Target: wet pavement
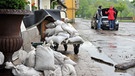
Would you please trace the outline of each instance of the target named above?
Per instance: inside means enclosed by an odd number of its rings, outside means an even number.
[[[68,48],[66,52],[65,53],[64,49],[62,45],[59,46],[58,50],[69,57],[78,64],[76,66],[75,64],[76,73],[77,71],[77,76],[107,76],[99,66],[100,65],[97,65],[95,61],[91,59],[91,57],[88,50],[90,48],[94,48],[89,50],[94,51],[92,50],[96,48],[94,47],[93,47],[91,43],[87,41],[86,41],[81,45],[80,46],[78,55],[75,55],[73,51],[73,46],[72,45],[68,45]]]
[[[135,44],[134,46],[135,40],[135,31],[134,33],[135,27],[135,23],[120,23],[120,27],[118,31],[111,31],[105,30],[101,31],[97,31],[90,28],[90,20],[76,19],[76,24],[74,26],[79,32],[82,38],[87,42],[84,43],[87,43],[86,46],[83,46],[83,53],[84,51],[88,52],[87,55],[89,55],[89,59],[91,63],[86,63],[89,64],[93,64],[97,66],[103,74],[103,76],[135,76],[135,68],[131,68],[127,70],[122,71],[118,70],[115,69],[114,66],[107,65],[106,63],[103,63],[103,61],[95,61],[100,58],[101,60],[105,60],[105,62],[113,63],[114,64],[126,62],[130,62],[133,59],[135,59]],[[100,75],[86,75],[82,74],[78,76],[102,76]],[[80,49],[79,55],[78,56],[83,54]],[[96,58],[95,60],[90,58],[92,57]],[[95,70],[95,73],[99,71],[97,70]],[[94,46],[95,49],[91,49],[94,48],[91,46]],[[81,58],[77,59],[80,60]],[[87,56],[86,58],[88,58]],[[88,44],[89,43],[91,44]],[[80,48],[81,50],[81,47]]]
[[[93,29],[90,28],[90,20],[86,20],[78,18],[78,19],[74,20],[76,21],[75,24],[72,24],[75,29],[79,31],[80,36],[84,39],[84,43],[80,46],[78,55],[75,55],[73,51],[73,47],[72,45],[68,45],[68,49],[67,52],[62,52],[66,55],[76,62],[77,64],[75,67],[78,76],[135,76],[135,69],[134,67],[126,70],[119,70],[114,67],[116,64],[125,62],[129,62],[133,59],[135,59],[135,44],[134,46],[135,40],[135,31],[134,33],[135,27],[135,23],[120,23],[120,26],[118,31],[111,31],[107,30],[97,31]],[[60,46],[59,49],[60,50],[62,51],[62,49],[64,50],[63,46]]]

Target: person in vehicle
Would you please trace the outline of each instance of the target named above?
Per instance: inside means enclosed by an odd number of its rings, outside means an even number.
[[[101,23],[102,11],[102,6],[100,5],[97,10],[96,15],[97,15],[98,23],[97,29],[100,30],[101,30]]]
[[[112,30],[114,29],[115,20],[115,16],[116,12],[114,10],[113,6],[110,6],[109,10],[104,13],[108,14],[109,25],[109,29]]]

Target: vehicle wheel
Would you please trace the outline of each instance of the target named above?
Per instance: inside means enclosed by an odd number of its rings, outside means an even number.
[[[118,27],[114,30],[118,31]]]
[[[91,29],[94,29],[93,25],[92,27],[91,25]]]
[[[93,28],[96,30],[97,30],[97,27]]]
[[[118,24],[116,28],[115,26],[115,30],[118,30],[119,29],[119,25]]]
[[[77,54],[78,54],[79,50],[80,44],[73,44],[74,48],[74,53]]]
[[[97,25],[95,25],[94,29],[97,30]]]

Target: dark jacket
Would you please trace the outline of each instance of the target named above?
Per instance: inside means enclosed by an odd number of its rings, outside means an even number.
[[[97,19],[101,18],[102,16],[102,9],[100,8],[98,8],[96,15],[97,15]]]

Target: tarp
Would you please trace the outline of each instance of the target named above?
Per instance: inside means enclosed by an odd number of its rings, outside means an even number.
[[[23,21],[26,28],[29,28],[30,27],[39,25],[43,20],[47,19],[51,21],[52,22],[54,22],[56,20],[61,20],[60,10],[50,9],[44,9],[46,10],[40,9],[42,10],[33,11],[34,14],[30,15],[28,15],[24,16]]]

